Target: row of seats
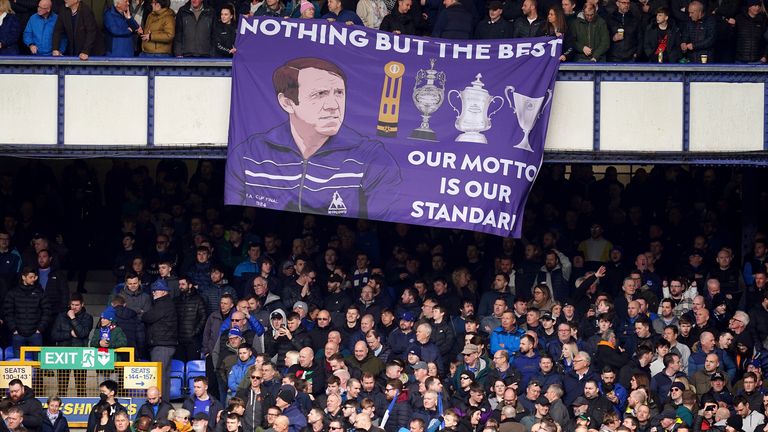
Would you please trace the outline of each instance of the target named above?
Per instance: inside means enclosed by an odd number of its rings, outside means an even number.
[[[193,381],[195,377],[206,375],[205,360],[193,360],[186,363],[176,359],[172,360],[170,375],[170,398],[173,400],[178,400],[190,394],[193,387]]]

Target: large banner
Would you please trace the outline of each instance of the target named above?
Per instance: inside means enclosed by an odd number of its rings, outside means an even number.
[[[232,74],[232,98],[225,196],[227,204],[480,231],[503,236],[520,236],[523,210],[529,191],[540,168],[562,41],[549,38],[485,41],[457,41],[411,37],[318,20],[292,20],[258,17],[240,21]]]

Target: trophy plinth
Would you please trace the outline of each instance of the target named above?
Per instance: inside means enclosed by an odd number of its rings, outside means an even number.
[[[412,97],[416,108],[420,111],[422,119],[420,126],[412,131],[408,138],[430,141],[437,141],[437,136],[434,130],[431,129],[429,122],[431,115],[438,110],[444,101],[445,85],[445,72],[434,70],[435,59],[430,59],[430,69],[426,70],[420,69],[417,73]]]

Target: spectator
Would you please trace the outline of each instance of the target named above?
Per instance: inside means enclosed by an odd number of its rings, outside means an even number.
[[[162,399],[158,388],[153,386],[146,390],[146,402],[140,406],[137,415],[140,418],[145,416],[148,417],[154,421],[161,419],[167,419],[173,407],[170,403]]]
[[[208,380],[204,377],[195,377],[193,387],[192,393],[184,402],[182,407],[187,410],[195,417],[199,414],[206,414],[209,419],[213,419],[218,418],[219,413],[223,408],[221,404],[208,392]]]
[[[178,280],[180,295],[175,301],[178,323],[178,327],[179,347],[176,352],[174,357],[186,363],[191,360],[196,360],[200,359],[200,353],[203,330],[205,325],[206,317],[204,301],[191,284],[188,278],[183,277]]]
[[[8,397],[3,401],[10,401],[11,411],[15,408],[22,410],[21,415],[16,416],[19,420],[23,419],[22,424],[24,428],[28,432],[40,432],[42,427],[42,421],[43,411],[42,404],[35,397],[33,390],[29,387],[25,385],[18,379],[12,379],[8,385]],[[13,414],[9,409],[9,415]]]
[[[0,16],[4,16],[0,23],[0,56],[5,55],[18,55],[19,51],[18,42],[21,35],[21,25],[12,8],[9,0],[0,0]]]
[[[44,412],[42,419],[41,432],[69,432],[69,424],[67,419],[60,410],[63,401],[57,396],[48,397],[46,404],[47,407]]]
[[[605,56],[610,46],[608,29],[606,24],[602,17],[598,16],[594,5],[587,3],[574,25],[572,31],[574,39],[575,61],[580,62],[600,62],[605,61]]]
[[[236,50],[234,46],[236,31],[235,17],[236,17],[234,8],[230,3],[221,8],[220,15],[220,19],[214,23],[213,32],[214,57],[219,57],[230,58],[235,54]]]
[[[210,57],[211,49],[211,35],[214,19],[214,14],[212,9],[203,3],[203,0],[191,0],[179,9],[176,18],[174,42],[174,55],[177,57]],[[196,279],[195,283],[200,283]]]
[[[117,401],[116,396],[118,390],[118,386],[116,382],[111,380],[105,380],[99,385],[100,399],[92,408],[88,420],[88,424],[87,431],[95,431],[98,424],[102,430],[114,429],[114,421],[115,415],[119,412],[127,412],[127,409]]]
[[[514,32],[514,27],[512,23],[502,18],[502,2],[498,0],[494,0],[489,3],[488,12],[488,18],[481,21],[476,25],[474,36],[475,39],[502,39],[511,38]]]
[[[688,6],[688,19],[682,29],[682,37],[681,50],[686,59],[690,62],[697,63],[703,63],[708,61],[713,58],[713,49],[716,38],[716,22],[712,16],[705,15],[704,5],[696,0],[692,0]],[[721,261],[729,265],[731,261],[727,261],[725,258]]]
[[[437,19],[432,34],[433,37],[449,39],[470,39],[473,33],[474,23],[474,18],[464,5],[457,0],[443,0],[444,9],[437,15]]]
[[[544,20],[538,14],[537,8],[538,4],[537,0],[525,0],[522,5],[522,10],[523,16],[513,22],[513,29],[512,38],[530,38],[540,36],[542,35]]]
[[[22,409],[17,407],[5,406],[4,411],[0,411],[1,415],[2,414],[4,425],[8,430],[10,432],[25,432],[29,431],[22,425],[22,423],[24,416]]]
[[[337,22],[344,23],[347,25],[357,25],[362,26],[364,25],[360,17],[354,12],[350,10],[344,9],[341,0],[328,0],[328,12],[321,17],[331,22]]]
[[[379,29],[380,26],[383,19],[389,12],[384,0],[359,0],[357,4],[356,12],[366,27],[374,29]]]
[[[70,295],[69,310],[61,313],[57,315],[54,321],[51,332],[51,340],[58,346],[63,346],[82,347],[89,346],[88,336],[93,328],[93,318],[85,309],[82,294],[78,293],[74,293]],[[69,379],[72,372],[68,370],[57,371],[58,391],[59,396],[67,394]],[[78,397],[85,397],[85,389],[80,386],[76,386],[78,390]],[[53,416],[52,421],[57,419]]]
[[[26,267],[21,270],[21,283],[7,294],[4,304],[3,312],[5,323],[12,335],[13,351],[16,358],[20,358],[20,349],[21,345],[42,346],[43,342],[42,335],[50,325],[51,319],[51,311],[49,302],[38,282],[38,275],[33,269]]]
[[[410,12],[412,5],[412,0],[398,0],[396,3],[396,7],[393,8],[390,13],[383,18],[379,28],[380,30],[390,32],[396,34],[415,35],[417,24]]]
[[[640,19],[638,16],[630,11],[630,0],[616,0],[617,9],[607,16],[607,23],[612,43],[608,53],[608,62],[634,62],[642,52],[642,46],[643,36]],[[607,261],[610,251],[614,246],[602,237],[602,225],[596,224],[603,242],[607,242],[603,254],[599,257],[598,261],[603,262]],[[594,239],[595,234],[591,237]]]
[[[762,35],[765,34],[768,21],[762,8],[762,2],[759,0],[748,0],[746,10],[738,14],[734,20],[735,24],[736,42],[736,49],[735,58],[738,63],[766,63],[768,57],[766,51],[766,44]],[[748,265],[751,269],[753,265],[756,271],[759,267],[760,261],[756,254],[762,252],[762,259],[765,260],[765,241],[755,243],[756,258],[754,258],[755,264],[751,262],[745,263],[744,279],[747,284],[749,280],[754,280],[752,271],[747,271]],[[749,272],[749,278],[746,277]]]
[[[107,9],[104,13],[104,28],[106,39],[106,56],[111,57],[133,57],[137,32],[140,26],[133,18],[129,9],[129,0],[114,0],[114,6]]]
[[[276,17],[280,18],[290,16],[291,12],[281,0],[264,0],[261,4],[255,11],[253,14],[255,16],[267,16]]]
[[[562,9],[557,6],[553,6],[548,9],[545,22],[542,28],[542,35],[559,38],[563,41],[561,52],[560,61],[565,61],[570,58],[573,52],[572,42],[569,31],[569,25]]]
[[[132,272],[127,274],[126,273],[124,286],[122,288],[118,293],[124,300],[127,308],[132,310],[141,316],[152,308],[152,301],[151,296],[142,290],[138,275]]]
[[[89,346],[103,348],[117,348],[126,346],[127,342],[127,338],[121,328],[116,325],[116,313],[113,307],[108,307],[101,313],[99,325],[92,334],[89,344]]]
[[[172,299],[169,295],[169,288],[163,280],[159,280],[152,284],[152,293],[154,301],[153,308],[142,316],[142,320],[147,326],[147,339],[151,361],[161,362],[163,367],[163,399],[170,400],[170,369],[171,361],[178,343],[178,334],[177,313]]]

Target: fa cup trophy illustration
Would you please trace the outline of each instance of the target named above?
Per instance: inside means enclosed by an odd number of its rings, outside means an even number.
[[[475,81],[460,92],[457,90],[450,90],[448,96],[448,102],[458,115],[455,124],[456,129],[463,132],[454,140],[458,142],[469,142],[486,144],[487,140],[483,132],[491,128],[491,117],[504,106],[504,99],[500,96],[491,96],[484,87],[484,83],[481,81],[482,75],[477,73]],[[451,97],[454,93],[458,95],[461,101],[461,111],[458,110],[451,101]],[[500,103],[499,107],[488,115],[489,106],[498,99]]]
[[[422,120],[420,126],[411,132],[410,138],[431,141],[437,141],[436,134],[430,127],[429,120],[432,114],[437,111],[444,101],[445,85],[446,79],[445,72],[434,70],[435,59],[430,59],[430,68],[427,70],[420,69],[417,73],[412,97],[415,105],[421,113]]]
[[[523,131],[524,135],[521,141],[513,147],[533,152],[529,139],[529,135],[540,115],[543,108],[552,101],[552,90],[548,88],[546,96],[536,98],[527,96],[516,92],[514,86],[507,86],[504,93],[506,98],[517,117],[519,125]],[[508,95],[512,92],[512,98]]]

